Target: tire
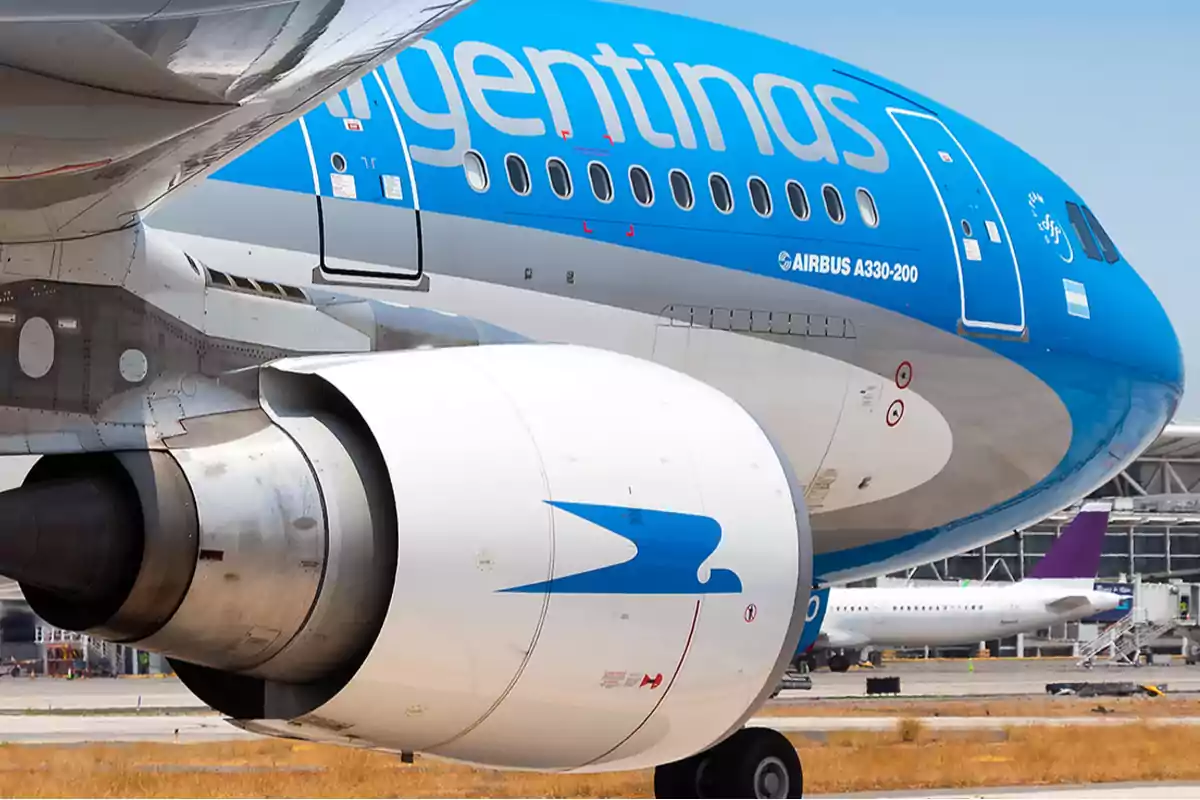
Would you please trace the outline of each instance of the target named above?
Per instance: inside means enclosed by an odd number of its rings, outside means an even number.
[[[803,796],[803,775],[801,763],[796,749],[783,734],[767,728],[747,728],[741,730],[714,750],[712,763],[708,766],[720,791],[715,796],[727,798],[799,798]]]
[[[848,671],[851,665],[849,659],[844,656],[839,655],[833,656],[828,660],[828,666],[831,672],[844,673]]]
[[[690,800],[702,797],[699,786],[699,772],[703,761],[710,756],[706,753],[701,753],[678,761],[656,767],[653,782],[654,798],[671,798],[675,800]]]

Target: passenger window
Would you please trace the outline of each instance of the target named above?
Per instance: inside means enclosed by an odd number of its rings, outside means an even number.
[[[489,183],[489,179],[486,165],[481,155],[477,151],[469,150],[463,155],[463,168],[469,186],[476,192],[483,192],[487,190]]]
[[[831,185],[826,184],[822,190],[822,194],[827,213],[830,219],[837,224],[842,224],[845,219],[845,210],[841,195],[837,188]]]
[[[1106,262],[1112,264],[1120,260],[1120,255],[1111,239],[1095,216],[1087,206],[1082,206],[1083,213],[1092,229],[1099,241]]]
[[[670,184],[675,201],[680,208],[684,210],[691,210],[694,204],[694,197],[690,178],[683,172],[679,170],[672,170],[669,175]]]
[[[1095,241],[1079,206],[1071,202],[1066,203],[1068,217],[1075,232],[1083,247],[1085,254],[1089,259],[1099,261],[1103,259]]]
[[[598,200],[608,204],[613,198],[613,186],[610,174],[606,166],[598,162],[591,162],[588,168],[589,178],[593,193]]]
[[[530,175],[526,163],[522,157],[514,154],[506,156],[505,164],[510,186],[516,194],[523,196],[530,194],[531,184]]]
[[[734,203],[730,186],[726,178],[722,175],[718,173],[713,173],[709,179],[710,190],[714,204],[720,212],[728,214],[732,211]]]
[[[632,166],[629,172],[630,185],[636,201],[643,206],[648,206],[652,205],[654,198],[653,188],[650,177],[646,170],[639,166]]]
[[[748,183],[751,199],[756,212],[763,217],[769,217],[772,212],[772,201],[768,187],[762,179],[757,177],[751,177]]]
[[[972,227],[969,221],[965,219],[961,219],[961,226],[964,236],[968,238],[972,237]]]
[[[786,190],[790,208],[794,216],[799,220],[808,220],[810,213],[810,209],[806,193],[801,184],[794,180],[789,180],[786,186]]]
[[[863,188],[856,189],[856,198],[858,207],[863,220],[867,227],[874,228],[878,226],[879,222],[878,210],[873,197],[870,192]]]
[[[568,168],[563,161],[557,158],[552,158],[547,161],[547,170],[552,189],[558,197],[565,200],[570,198],[573,190],[571,178]]]

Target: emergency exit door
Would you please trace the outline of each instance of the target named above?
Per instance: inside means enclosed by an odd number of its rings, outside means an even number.
[[[945,220],[959,276],[961,301],[961,326],[967,330],[999,331],[1022,335],[1025,329],[1023,292],[1016,254],[1001,213],[983,177],[962,145],[938,116],[891,107],[889,113],[904,135],[928,176]]]
[[[420,222],[411,167],[402,130],[391,99],[374,71],[304,116],[303,123],[311,153],[321,244],[321,270],[329,274],[412,280],[421,276]]]

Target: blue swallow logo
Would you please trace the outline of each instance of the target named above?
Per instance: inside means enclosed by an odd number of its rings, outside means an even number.
[[[708,580],[702,583],[698,577],[700,566],[714,553],[722,538],[722,531],[718,522],[708,517],[645,509],[547,501],[549,505],[595,524],[632,542],[636,548],[635,556],[625,562],[549,580],[503,590],[514,593],[597,594],[734,594],[742,592],[741,580],[735,572],[727,569],[712,569]]]

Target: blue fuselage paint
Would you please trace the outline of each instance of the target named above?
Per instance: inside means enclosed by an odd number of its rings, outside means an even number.
[[[433,243],[420,240],[421,215],[439,215],[563,237],[593,250],[596,243],[709,265],[728,277],[753,276],[767,286],[799,286],[858,302],[973,343],[997,361],[1018,365],[1057,396],[1069,417],[1069,446],[1057,465],[1028,488],[935,527],[899,527],[866,543],[817,552],[815,574],[850,578],[969,547],[1073,501],[1098,485],[1152,439],[1173,414],[1184,387],[1179,342],[1159,302],[1127,261],[1089,259],[1065,206],[1084,201],[1054,173],[1006,140],[945,106],[843,62],[769,38],[680,16],[586,0],[482,0],[407,51],[215,174],[215,180],[401,210],[414,231],[364,231],[397,242],[393,275],[404,281],[423,269],[487,281],[488,242],[476,243],[476,263],[422,264]],[[584,298],[617,306],[638,289],[627,286]],[[552,190],[556,159],[568,168],[571,184],[562,198]],[[688,177],[690,200],[682,209],[673,196],[672,175]],[[636,185],[643,168],[652,185],[653,202],[639,202]],[[770,207],[755,207],[755,178],[770,189]],[[970,425],[987,430],[986,397]],[[356,235],[335,227],[326,211],[326,238]],[[956,447],[970,446],[970,430],[955,429]],[[487,172],[472,178],[476,154]],[[969,398],[955,412],[970,417]],[[726,183],[733,207],[723,211]],[[978,379],[964,363],[963,381]]]

